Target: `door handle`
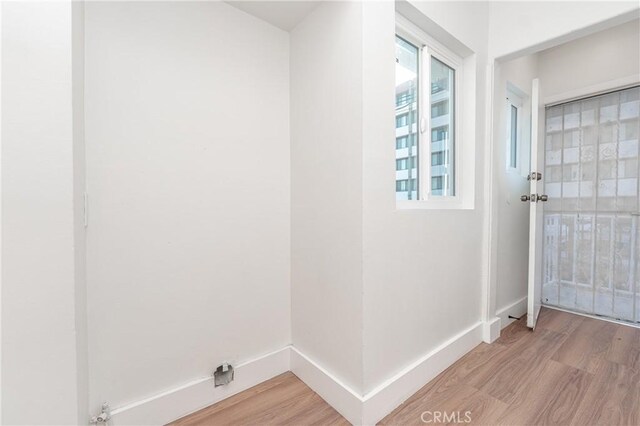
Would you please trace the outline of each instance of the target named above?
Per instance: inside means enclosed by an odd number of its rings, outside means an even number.
[[[532,172],[528,175],[527,176],[527,180],[534,180],[538,181],[542,179],[542,174],[538,172]]]
[[[525,194],[520,197],[521,202],[528,202],[526,201],[536,202],[540,201],[544,202],[548,201],[548,196],[545,194],[541,195],[535,194],[527,195],[529,194]]]

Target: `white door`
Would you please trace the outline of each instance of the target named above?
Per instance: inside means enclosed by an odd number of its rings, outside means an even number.
[[[542,252],[542,224],[544,202],[547,198],[544,192],[542,169],[542,158],[539,159],[538,145],[542,143],[539,139],[539,79],[534,79],[532,83],[531,98],[531,146],[530,161],[531,167],[529,176],[530,184],[529,194],[523,195],[522,200],[530,203],[529,255],[527,327],[535,328],[536,323],[541,306],[542,292],[542,270],[541,266]]]

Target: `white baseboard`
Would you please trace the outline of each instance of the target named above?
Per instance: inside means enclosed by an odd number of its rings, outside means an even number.
[[[501,326],[502,321],[500,317],[497,316],[483,323],[483,341],[486,343],[492,343],[499,338],[500,334]]]
[[[518,318],[527,313],[527,296],[526,296],[498,310],[495,314],[500,318],[501,330],[516,320],[509,318],[509,316],[519,317]]]
[[[296,348],[292,346],[291,355],[291,371],[351,423],[354,425],[360,425],[362,421],[362,415],[363,397],[342,382],[313,360],[301,352]]]
[[[317,393],[351,423],[355,425],[374,425],[431,380],[461,357],[483,341],[484,323],[479,322],[454,336],[396,374],[365,395],[360,394],[349,387],[312,359],[293,346],[289,346],[236,366],[234,381],[227,386],[215,388],[212,377],[202,377],[178,387],[127,405],[113,409],[110,424],[114,426],[129,425],[151,425],[166,424],[231,396],[287,371],[291,371]]]
[[[292,371],[312,389],[331,405],[353,425],[374,425],[397,407],[427,383],[465,354],[482,342],[482,323],[478,323],[453,337],[405,368],[373,390],[362,396],[344,384],[307,356],[294,347],[291,354]]]
[[[434,349],[364,396],[364,402],[362,420],[362,425],[374,425],[430,381],[460,358],[482,342],[482,323],[479,322],[456,335]]]
[[[173,389],[139,401],[117,408],[113,407],[111,425],[115,426],[124,425],[163,425],[222,400],[267,380],[290,369],[290,346],[278,350],[235,366],[234,381],[227,386],[215,388],[212,376],[203,377],[195,380]]]

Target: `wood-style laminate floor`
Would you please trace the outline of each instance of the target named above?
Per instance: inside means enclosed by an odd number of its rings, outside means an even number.
[[[224,400],[171,423],[172,426],[227,425],[231,426],[242,425],[262,426],[271,425],[317,425],[346,426],[351,425],[341,415],[292,373],[288,372],[275,377],[249,389]]]
[[[535,332],[529,331],[523,318],[503,330],[500,338],[492,344],[482,343],[426,385],[381,421],[381,425],[424,425],[423,419],[435,424],[459,424],[471,420],[470,424],[483,425],[574,425],[578,426],[605,425],[640,425],[640,329],[543,308]],[[348,425],[347,421],[292,373],[286,373],[178,421],[174,425]]]
[[[640,329],[554,310],[543,308],[534,333],[527,328],[525,318],[512,324],[503,330],[499,339],[492,344],[481,344],[425,386],[385,418],[381,425],[424,425],[419,417],[424,411],[436,412],[461,413],[460,419],[465,420],[464,414],[470,410],[471,424],[494,425],[575,425],[580,426],[603,425],[640,425]],[[433,419],[433,414],[427,414],[425,419]]]

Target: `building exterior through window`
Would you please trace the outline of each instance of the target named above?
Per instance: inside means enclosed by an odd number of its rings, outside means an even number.
[[[430,176],[424,176],[422,184],[430,185],[429,196],[455,196],[453,137],[453,69],[431,56],[430,75],[427,82],[430,86],[429,97],[430,131],[424,134],[430,138],[429,144],[422,143],[423,149],[429,149],[430,152],[420,153],[419,134],[420,128],[419,97],[420,91],[419,48],[400,37],[396,37],[396,196],[396,200],[416,200],[420,198],[419,155],[425,155]]]
[[[399,37],[396,37],[396,157],[396,200],[418,200],[418,133],[419,129],[418,120],[418,48]]]

